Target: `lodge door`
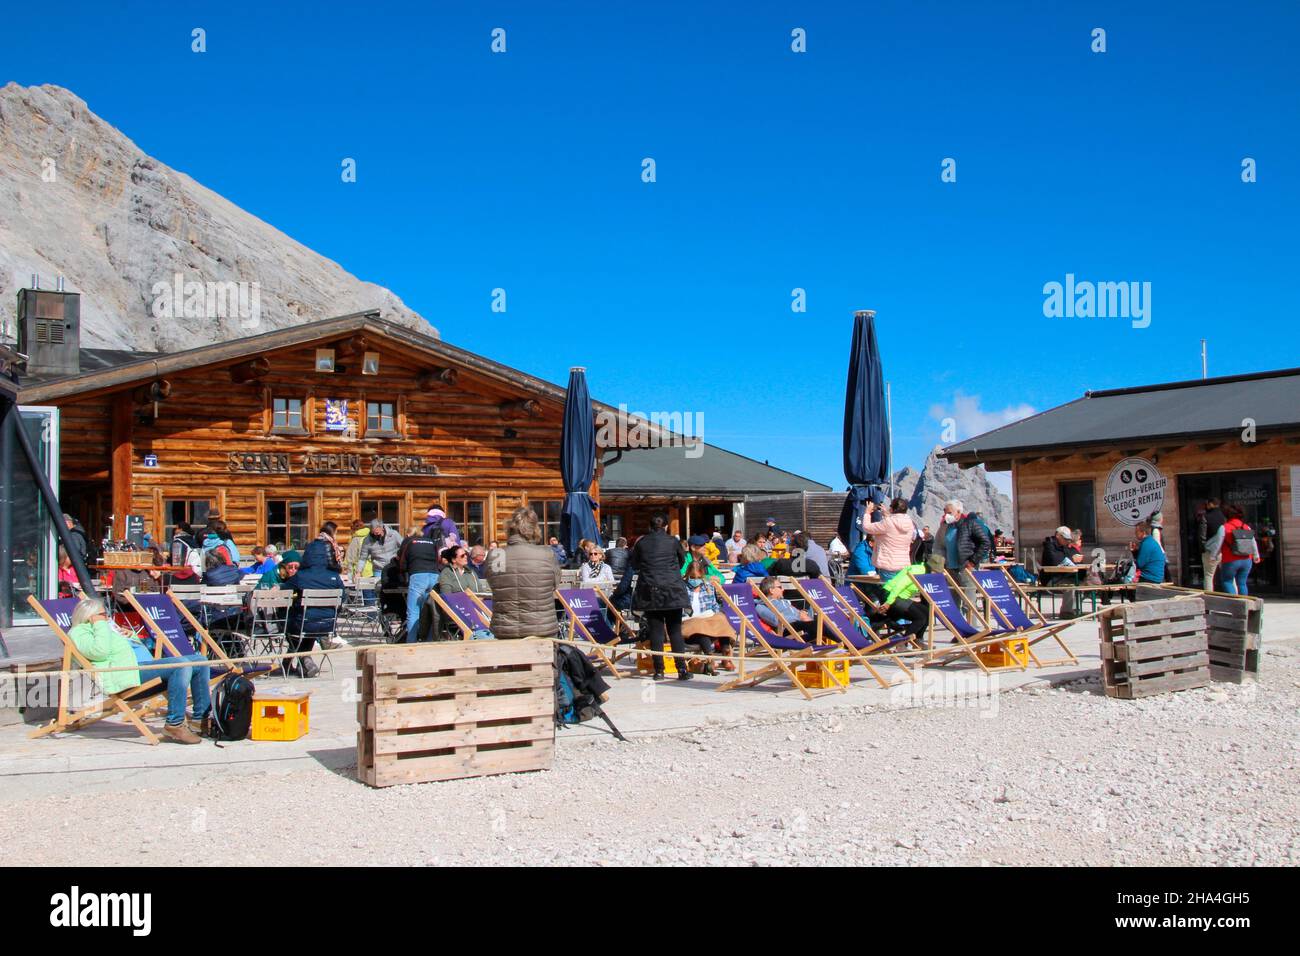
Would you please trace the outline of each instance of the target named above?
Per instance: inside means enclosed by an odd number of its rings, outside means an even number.
[[[1280,545],[1278,530],[1280,526],[1276,474],[1275,470],[1259,470],[1185,475],[1178,476],[1178,495],[1182,536],[1182,585],[1199,588],[1203,586],[1200,551],[1196,536],[1196,513],[1207,497],[1217,497],[1223,507],[1234,505],[1242,509],[1245,522],[1254,530],[1262,561],[1252,570],[1249,582],[1250,592],[1279,593],[1281,584],[1279,559]]]

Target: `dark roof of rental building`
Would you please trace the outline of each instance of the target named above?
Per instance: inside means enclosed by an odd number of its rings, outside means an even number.
[[[695,496],[780,493],[810,491],[831,491],[828,486],[712,445],[705,444],[691,448],[663,446],[622,452],[621,460],[606,467],[600,486],[602,494],[638,493]],[[693,454],[701,452],[697,457],[687,457],[688,449]]]
[[[1300,368],[1160,384],[1139,387],[1086,392],[1081,398],[946,447],[944,457],[961,464],[1004,464],[1027,453],[1049,454],[1088,447],[1123,445],[1136,450],[1152,443],[1238,436],[1251,420],[1259,436],[1300,430]]]

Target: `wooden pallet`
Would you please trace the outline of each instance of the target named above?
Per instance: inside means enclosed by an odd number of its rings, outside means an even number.
[[[1108,696],[1129,699],[1203,686],[1210,682],[1205,601],[1200,597],[1185,597],[1123,605],[1103,616],[1101,623],[1101,651],[1103,686]]]
[[[554,652],[550,641],[500,640],[371,647],[360,655],[358,718],[358,778],[376,787],[550,768],[554,750]]]
[[[1262,632],[1263,601],[1259,597],[1216,594],[1148,585],[1137,587],[1136,599],[1142,602],[1169,598],[1176,593],[1202,597],[1206,607],[1209,662],[1212,680],[1237,683],[1258,678]]]

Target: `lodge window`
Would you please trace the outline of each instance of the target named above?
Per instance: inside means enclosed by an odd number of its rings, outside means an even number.
[[[1092,544],[1096,542],[1096,528],[1094,486],[1092,480],[1061,482],[1058,486],[1059,512],[1060,524],[1082,531],[1084,543]]]
[[[396,403],[387,401],[366,401],[366,436],[398,436],[397,424]]]
[[[163,499],[163,543],[169,547],[177,526],[181,522],[187,522],[197,530],[206,524],[211,505],[209,499]]]
[[[486,544],[486,502],[481,500],[448,500],[447,514],[457,525],[463,541],[471,545],[478,544]]]
[[[303,412],[303,400],[298,398],[274,397],[272,401],[272,410],[271,429],[273,433],[290,433],[299,434],[305,432]]]
[[[400,502],[395,499],[361,499],[359,519],[368,524],[377,517],[391,530],[401,536],[400,519]]]
[[[554,536],[558,538],[560,533],[560,516],[563,502],[559,500],[531,501],[530,506],[537,516],[542,528],[542,543],[549,543],[550,537]]]
[[[274,544],[282,552],[288,548],[303,550],[310,541],[310,509],[308,500],[288,499],[267,499],[265,522],[267,544]]]

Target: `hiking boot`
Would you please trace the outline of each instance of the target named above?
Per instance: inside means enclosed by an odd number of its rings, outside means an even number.
[[[677,680],[680,681],[688,681],[692,679],[694,675],[687,671],[683,670],[678,673]]]
[[[654,673],[652,679],[655,681],[662,681],[666,679],[664,672],[659,671]]]
[[[168,724],[164,726],[163,733],[164,739],[179,743],[188,745],[201,743],[201,738],[188,728],[184,723],[174,725]]]
[[[211,720],[211,715],[206,715],[201,718],[188,717],[186,721],[186,726],[192,731],[202,737],[206,737],[210,735]]]

